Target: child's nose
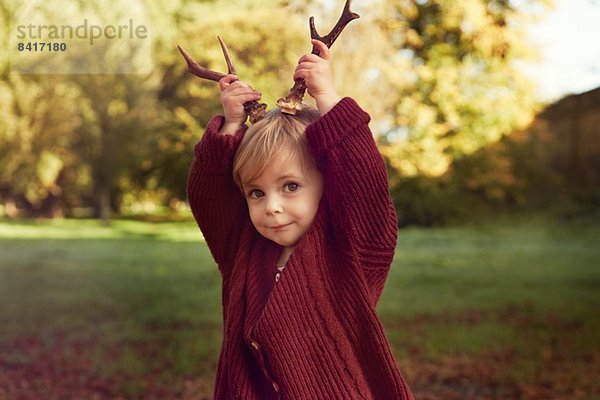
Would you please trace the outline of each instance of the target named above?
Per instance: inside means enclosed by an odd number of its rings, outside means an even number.
[[[283,210],[282,204],[280,200],[277,196],[274,196],[270,197],[267,203],[266,210],[268,215],[273,215],[277,213],[281,213]]]

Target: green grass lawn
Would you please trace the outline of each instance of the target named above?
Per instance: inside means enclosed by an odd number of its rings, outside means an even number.
[[[44,398],[176,398],[199,399],[210,398],[213,376],[221,340],[220,276],[194,222],[154,223],[118,220],[109,228],[88,220],[26,221],[0,221],[0,398],[36,398],[40,394],[55,393]],[[510,217],[467,226],[430,229],[414,228],[400,230],[397,254],[378,308],[395,354],[418,399],[589,399],[600,398],[600,388],[596,382],[600,372],[600,323],[596,314],[600,304],[600,227],[584,222],[550,221],[541,217]]]

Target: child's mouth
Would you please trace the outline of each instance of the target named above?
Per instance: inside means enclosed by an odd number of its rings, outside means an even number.
[[[291,225],[293,223],[287,223],[289,224],[285,224],[274,226],[272,226],[269,228],[275,231],[280,231],[285,229]]]

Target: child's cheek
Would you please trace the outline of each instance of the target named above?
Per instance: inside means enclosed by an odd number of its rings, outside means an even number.
[[[249,213],[251,221],[256,228],[258,224],[258,211],[257,211],[255,206],[251,205],[251,204],[249,201],[248,204]]]

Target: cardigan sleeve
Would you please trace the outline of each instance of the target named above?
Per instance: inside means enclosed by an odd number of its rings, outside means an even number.
[[[188,199],[193,215],[222,274],[229,272],[232,267],[242,228],[244,218],[247,214],[245,201],[239,189],[234,183],[232,175],[232,165],[234,156],[246,129],[245,126],[234,135],[223,135],[218,133],[224,121],[223,116],[216,116],[210,121],[202,138],[196,145],[194,150],[195,156],[189,172],[187,187]]]
[[[397,236],[397,220],[389,190],[385,163],[377,148],[372,134],[368,126],[370,118],[352,98],[344,98],[331,110],[320,119],[307,128],[306,137],[324,177],[324,195],[329,207],[335,234],[342,240],[344,246],[350,246],[351,250],[356,250],[364,268],[367,281],[377,300],[381,293],[394,253]]]

